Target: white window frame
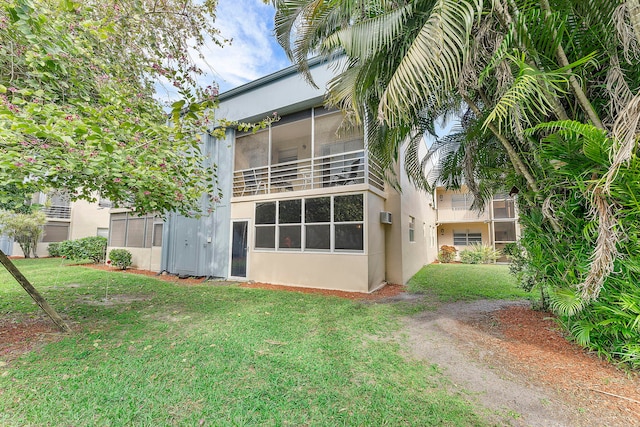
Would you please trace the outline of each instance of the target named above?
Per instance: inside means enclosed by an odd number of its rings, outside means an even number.
[[[346,194],[324,195],[306,197],[300,197],[273,201],[275,204],[275,224],[257,224],[254,217],[253,226],[254,230],[252,243],[252,247],[254,251],[290,253],[331,253],[342,254],[346,253],[363,254],[366,252],[366,225],[365,216],[367,211],[366,202],[367,199],[365,193],[350,193]],[[335,221],[335,198],[343,196],[352,196],[355,195],[361,195],[363,204],[362,220],[358,221]],[[342,225],[359,225],[362,229],[362,249],[336,249],[335,244],[336,227]],[[327,198],[330,200],[330,222],[306,222],[305,213],[306,199]],[[306,225],[328,225],[330,236],[330,249],[315,249],[306,247]],[[279,206],[280,202],[288,200],[301,200],[301,207],[302,223],[279,223]],[[279,248],[280,234],[280,226],[301,226],[301,248]],[[261,227],[275,227],[275,248],[256,247],[255,237],[257,236],[257,229]],[[258,203],[272,203],[270,202],[256,202],[254,205],[254,216]]]

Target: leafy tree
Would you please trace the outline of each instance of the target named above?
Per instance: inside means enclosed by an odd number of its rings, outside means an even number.
[[[0,185],[0,212],[2,210],[20,213],[30,213],[38,206],[31,204],[31,198],[34,192],[27,183],[19,186],[13,183],[11,184]]]
[[[312,53],[345,55],[344,65],[329,86],[329,101],[348,111],[355,120],[374,118],[369,128],[369,147],[388,167],[395,162],[401,149],[406,150],[405,170],[415,183],[429,190],[437,181],[455,189],[465,182],[481,204],[494,192],[516,188],[524,233],[522,241],[527,281],[542,291],[578,342],[604,354],[640,365],[638,303],[639,294],[638,207],[639,182],[638,135],[640,120],[640,47],[639,2],[634,0],[407,0],[398,2],[337,0],[331,2],[300,0],[276,0],[276,30],[281,44],[305,74],[307,57]],[[424,132],[434,132],[434,121],[446,114],[458,114],[460,125],[452,134],[435,142],[425,158],[418,155]],[[439,166],[433,175],[425,176],[425,164],[435,159]]]
[[[5,234],[14,239],[20,246],[24,254],[25,258],[30,258],[32,254],[37,258],[36,250],[38,242],[43,234],[43,228],[46,223],[46,216],[40,211],[36,211],[32,213],[15,213],[4,211],[0,211],[0,234]]]
[[[27,183],[35,191],[64,190],[73,198],[94,199],[96,192],[120,206],[130,207],[139,213],[177,211],[187,215],[197,214],[203,197],[213,203],[219,195],[216,186],[215,166],[200,151],[200,137],[212,123],[217,89],[214,83],[203,88],[197,81],[202,73],[195,59],[207,39],[223,43],[214,25],[216,0],[6,0],[0,6],[0,183],[20,188]],[[69,328],[1,251],[0,261],[63,331]],[[157,81],[173,86],[181,99],[171,105],[169,116],[155,96]]]
[[[218,33],[212,26],[215,2],[172,0],[157,1],[105,0],[83,1],[16,0],[3,3],[0,16],[0,180],[7,185],[21,185],[27,180],[37,189],[64,189],[75,198],[93,199],[96,191],[118,205],[131,206],[140,212],[155,211],[178,211],[192,214],[203,193],[216,197],[213,166],[206,163],[199,150],[199,137],[213,118],[204,110],[214,105],[217,90],[214,85],[199,89],[197,78],[201,72],[195,64],[191,49],[201,47],[207,35],[220,43]],[[175,104],[169,121],[161,103],[154,98],[156,84],[160,79],[173,87],[183,99]]]

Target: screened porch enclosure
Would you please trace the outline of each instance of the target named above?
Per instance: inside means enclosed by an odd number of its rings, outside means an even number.
[[[233,190],[233,195],[237,197],[292,191],[297,191],[367,183],[382,190],[384,186],[381,168],[366,155],[363,135],[361,130],[346,129],[341,126],[343,119],[341,113],[320,108],[314,108],[284,117],[269,128],[255,133],[237,133],[235,143]]]

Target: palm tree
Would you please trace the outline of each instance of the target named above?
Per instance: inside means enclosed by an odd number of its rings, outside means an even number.
[[[278,40],[303,73],[309,77],[306,61],[310,55],[345,55],[344,65],[329,85],[328,102],[350,112],[355,121],[369,118],[369,148],[387,167],[397,160],[400,149],[406,150],[405,168],[411,180],[426,189],[435,183],[424,174],[425,159],[417,155],[423,132],[433,132],[435,120],[445,114],[459,114],[461,130],[433,144],[429,155],[439,160],[437,179],[454,187],[465,181],[479,200],[503,186],[520,188],[519,204],[524,224],[528,262],[540,287],[552,290],[556,308],[567,307],[570,301],[583,306],[598,298],[611,273],[638,256],[627,237],[639,229],[624,219],[638,210],[630,193],[640,189],[629,177],[636,175],[640,108],[640,0],[409,0],[390,2],[383,0],[274,0]]]

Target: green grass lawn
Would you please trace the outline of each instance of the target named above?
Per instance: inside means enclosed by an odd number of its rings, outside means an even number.
[[[59,259],[19,260],[15,263],[77,332],[6,363],[0,363],[0,426],[89,426],[235,425],[389,426],[458,426],[485,425],[481,411],[465,402],[465,394],[447,392],[446,379],[430,363],[408,359],[398,332],[403,308],[390,304],[369,304],[316,295],[215,285],[181,286],[138,275],[106,272],[78,266],[67,266]],[[4,270],[0,271],[0,320],[20,321],[28,317],[43,316],[24,291]],[[114,304],[103,305],[106,295]],[[434,271],[429,266],[420,275]]]
[[[509,272],[507,265],[444,264],[432,264],[426,266],[411,279],[408,285],[409,290],[413,292],[426,293],[442,302],[469,301],[481,299],[515,299],[530,298],[531,294],[517,287],[515,279]]]

